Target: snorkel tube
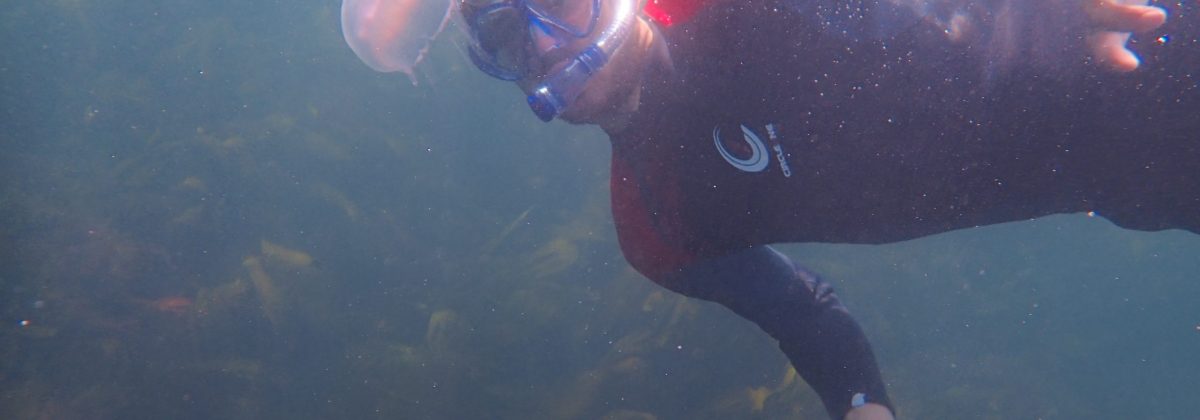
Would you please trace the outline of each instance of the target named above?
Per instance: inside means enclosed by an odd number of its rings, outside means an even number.
[[[527,102],[534,113],[544,122],[549,122],[558,116],[579,97],[588,80],[606,64],[616,50],[628,37],[634,22],[636,0],[616,0],[620,2],[617,6],[613,23],[602,32],[595,43],[579,54],[563,69],[547,78],[537,85],[527,97]]]

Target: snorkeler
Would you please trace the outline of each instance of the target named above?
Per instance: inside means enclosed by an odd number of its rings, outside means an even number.
[[[499,79],[517,82],[538,118],[601,126],[612,139],[611,204],[621,249],[631,265],[656,283],[682,294],[719,303],[758,325],[777,341],[799,374],[817,391],[832,419],[888,419],[893,411],[867,338],[827,283],[767,245],[788,242],[885,244],[953,230],[1062,213],[1093,212],[1125,227],[1148,230],[1179,228],[1200,233],[1200,137],[1196,136],[1200,89],[1191,70],[1200,65],[1200,56],[1180,54],[1161,38],[1153,77],[1135,70],[1140,61],[1126,46],[1130,34],[1159,28],[1167,18],[1162,8],[1108,1],[1000,1],[996,2],[855,0],[846,2],[769,0],[668,2],[656,2],[649,19],[637,0],[459,0],[459,10],[471,37],[470,58],[479,69]],[[1195,38],[1196,27],[1175,27],[1178,39]]]

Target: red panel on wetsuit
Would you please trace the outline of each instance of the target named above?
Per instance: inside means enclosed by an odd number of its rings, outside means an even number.
[[[639,183],[627,159],[618,148],[614,148],[612,159],[611,192],[612,209],[620,246],[627,262],[646,277],[657,282],[662,280],[665,274],[675,271],[697,259],[696,255],[685,250],[681,245],[686,239],[682,236],[683,229],[676,218],[666,218],[659,227],[652,219],[653,215],[643,198],[643,189],[648,187]],[[669,187],[673,182],[659,182],[653,194],[668,202],[678,202],[678,191]],[[656,175],[669,176],[661,173]]]
[[[646,5],[644,10],[646,14],[660,24],[661,26],[666,27],[689,20],[694,15],[702,8],[715,0],[650,0]]]

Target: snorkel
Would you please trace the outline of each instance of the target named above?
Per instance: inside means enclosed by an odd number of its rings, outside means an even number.
[[[635,10],[636,0],[617,0],[617,4],[612,24],[605,28],[594,43],[575,57],[570,63],[538,84],[527,97],[527,102],[534,113],[544,122],[549,122],[563,113],[580,95],[589,79],[601,69],[628,37],[634,22],[636,14]]]

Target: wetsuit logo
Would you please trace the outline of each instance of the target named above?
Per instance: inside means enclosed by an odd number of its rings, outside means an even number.
[[[744,125],[740,125],[744,140],[748,143],[753,153],[747,158],[738,158],[731,153],[725,148],[720,139],[720,127],[714,127],[713,134],[714,143],[721,156],[731,165],[740,170],[748,172],[760,172],[764,170],[769,162],[769,156],[764,142],[749,128]]]
[[[760,172],[766,169],[770,160],[770,154],[764,142],[755,132],[745,125],[740,125],[744,141],[750,146],[751,154],[748,158],[740,158],[732,154],[722,143],[720,137],[720,127],[714,127],[713,132],[714,143],[718,151],[724,160],[739,170],[747,172]],[[791,170],[786,159],[784,151],[777,137],[775,125],[769,123],[766,127],[774,151],[784,177],[791,177]]]

